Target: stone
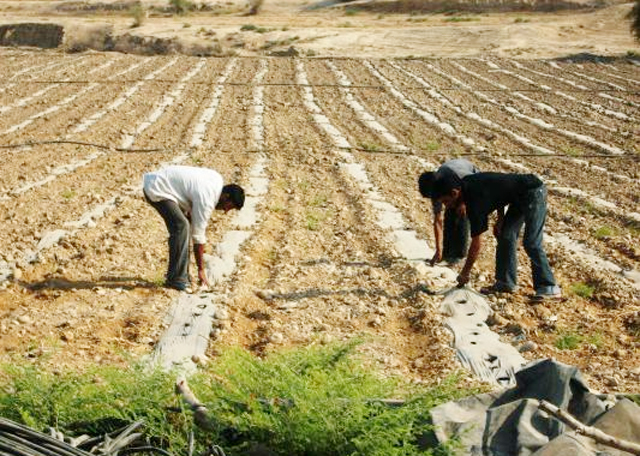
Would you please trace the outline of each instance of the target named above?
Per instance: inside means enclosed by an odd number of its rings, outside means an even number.
[[[22,315],[17,318],[17,321],[22,324],[28,324],[32,322],[31,318],[29,316],[25,315]]]
[[[537,305],[539,306],[534,306],[534,312],[536,316],[540,319],[545,320],[552,316],[552,311],[543,305]]]
[[[228,311],[224,308],[218,308],[215,312],[215,318],[219,320],[227,320],[229,319],[229,315]]]
[[[282,343],[284,341],[284,337],[282,333],[276,332],[274,332],[269,338],[269,340],[271,343],[278,344]]]
[[[605,377],[604,380],[605,385],[609,386],[610,387],[615,387],[619,386],[619,381],[613,376],[607,376],[609,377]]]
[[[192,362],[197,365],[202,366],[206,365],[209,361],[208,357],[206,355],[202,354],[200,355],[196,354],[191,357]]]
[[[531,341],[526,341],[519,347],[518,351],[521,353],[532,351],[537,349],[539,347],[538,346],[535,342]]]
[[[613,356],[618,359],[622,359],[623,358],[627,355],[627,351],[619,348],[620,349],[616,349],[613,353]]]
[[[259,290],[255,292],[256,296],[265,301],[269,301],[273,299],[274,293],[272,290]]]
[[[489,316],[486,322],[488,326],[503,326],[509,323],[509,320],[503,317],[499,314],[497,313],[493,313],[493,314]]]

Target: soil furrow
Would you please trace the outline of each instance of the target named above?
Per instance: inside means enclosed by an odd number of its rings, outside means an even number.
[[[478,78],[490,80],[496,91],[492,92],[491,96],[506,106],[512,106],[522,113],[533,118],[539,118],[552,123],[559,128],[589,136],[607,144],[613,145],[624,150],[633,150],[629,133],[619,132],[616,127],[613,119],[603,119],[600,115],[589,121],[585,121],[585,115],[598,112],[591,109],[577,109],[569,103],[566,99],[561,102],[565,105],[558,109],[559,104],[551,102],[542,104],[542,109],[535,97],[546,92],[533,90],[521,92],[504,84],[504,74],[496,70],[485,70],[488,66],[473,62],[464,62],[463,68],[471,72],[471,77],[465,81],[475,87]],[[572,111],[577,111],[577,117]],[[521,82],[516,84],[522,86]],[[517,97],[519,95],[525,99]],[[586,110],[586,114],[581,112]]]

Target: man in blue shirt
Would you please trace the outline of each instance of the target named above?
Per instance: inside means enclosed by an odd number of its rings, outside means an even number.
[[[488,292],[514,292],[517,287],[517,243],[520,231],[524,224],[523,246],[530,259],[535,293],[533,299],[537,301],[561,297],[561,291],[556,282],[542,243],[544,226],[546,217],[546,188],[541,180],[532,174],[477,173],[461,179],[453,172],[445,170],[433,185],[433,198],[451,208],[459,208],[463,206],[470,223],[471,243],[465,264],[457,279],[460,286],[468,283],[470,272],[481,250],[481,235],[488,230],[488,216],[496,210],[498,217],[493,230],[497,239],[495,283],[483,291]]]
[[[466,215],[457,208],[446,208],[443,215],[443,205],[433,198],[432,203],[434,218],[433,224],[435,243],[435,252],[430,262],[432,266],[443,260],[450,264],[456,264],[466,256],[469,240],[469,223]],[[432,198],[433,186],[434,182],[447,170],[451,171],[461,179],[479,171],[472,163],[464,159],[453,159],[444,163],[434,172],[425,172],[420,175],[418,182],[421,195],[426,198]]]

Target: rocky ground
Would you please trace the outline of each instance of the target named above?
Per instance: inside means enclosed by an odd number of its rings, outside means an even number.
[[[0,50],[0,263],[10,276],[0,291],[0,361],[30,360],[61,368],[101,363],[128,363],[149,353],[164,330],[163,318],[177,292],[160,288],[166,260],[165,231],[161,220],[140,196],[141,175],[186,153],[183,163],[219,169],[225,180],[248,184],[248,171],[257,158],[251,131],[254,119],[254,77],[265,65],[262,125],[270,189],[259,209],[260,224],[243,249],[234,275],[216,286],[229,313],[210,343],[209,356],[229,346],[240,345],[260,355],[283,347],[316,344],[362,336],[367,361],[420,382],[435,383],[458,368],[433,284],[424,282],[413,263],[399,257],[356,181],[341,168],[344,157],[308,108],[298,76],[305,71],[316,105],[352,147],[351,151],[382,196],[400,210],[408,226],[432,242],[430,203],[419,196],[415,179],[423,170],[448,158],[464,155],[484,170],[528,170],[542,176],[549,186],[548,253],[567,300],[533,306],[527,301],[531,290],[526,256],[520,251],[522,288],[515,296],[493,298],[493,329],[522,350],[526,358],[552,357],[583,369],[591,385],[603,391],[634,391],[640,379],[640,284],[632,271],[640,271],[640,150],[637,140],[640,130],[640,66],[626,58],[583,62],[484,58],[423,60],[250,58],[201,59],[183,56],[142,57],[104,53],[67,54],[17,49]],[[472,284],[476,288],[491,282],[493,241],[489,236]],[[210,252],[229,229],[229,216],[215,215],[208,230]],[[220,96],[200,144],[192,148],[206,108],[211,105],[217,89]],[[350,98],[385,129],[374,129]],[[439,123],[429,122],[424,113],[430,113]],[[5,146],[42,142],[23,147]]]

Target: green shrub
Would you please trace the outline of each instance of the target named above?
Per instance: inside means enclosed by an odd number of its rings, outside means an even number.
[[[173,391],[174,376],[159,372],[148,372],[140,368],[96,367],[82,373],[52,373],[34,366],[7,366],[2,369],[3,376],[10,379],[2,383],[8,386],[0,393],[0,415],[43,431],[50,426],[62,430],[70,435],[86,433],[92,435],[97,435],[112,431],[122,426],[123,422],[128,423],[144,418],[147,432],[163,447],[173,449],[185,448],[191,424],[190,415],[178,413],[168,414],[166,408],[177,404]]]
[[[220,445],[229,456],[248,454],[247,450],[256,441],[277,455],[306,456],[351,455],[382,456],[432,454],[436,449],[419,449],[418,439],[432,436],[428,421],[430,409],[438,404],[476,392],[460,387],[460,375],[447,378],[436,387],[426,388],[410,384],[399,378],[388,378],[363,363],[356,353],[359,341],[273,353],[262,360],[242,349],[229,349],[189,380],[191,390],[209,409],[210,431],[195,431],[195,454],[200,454],[210,443]],[[135,367],[94,367],[83,372],[52,373],[33,365],[4,366],[0,371],[3,387],[0,391],[0,415],[43,431],[52,426],[69,435],[87,434],[101,435],[136,420],[144,419],[147,438],[154,444],[176,454],[188,454],[190,432],[194,429],[191,413],[182,409],[174,391],[175,374]],[[402,399],[405,405],[392,407],[383,402],[388,398]]]
[[[365,368],[353,355],[357,342],[320,348],[315,347],[275,354],[264,360],[259,359],[244,351],[232,350],[219,359],[214,372],[225,373],[223,381],[211,383],[201,391],[192,388],[199,399],[210,406],[210,414],[222,442],[233,429],[233,434],[244,436],[245,442],[236,445],[232,454],[243,454],[247,440],[260,442],[279,455],[304,455],[309,456],[346,455],[381,456],[425,454],[418,449],[417,438],[432,431],[428,422],[429,410],[436,405],[469,392],[457,389],[458,377],[451,377],[438,387],[420,392],[402,384],[399,379],[383,378],[369,368]],[[402,397],[407,401],[403,407],[388,407],[379,398]],[[233,444],[227,441],[226,449]],[[203,378],[210,378],[210,374],[205,374]]]

